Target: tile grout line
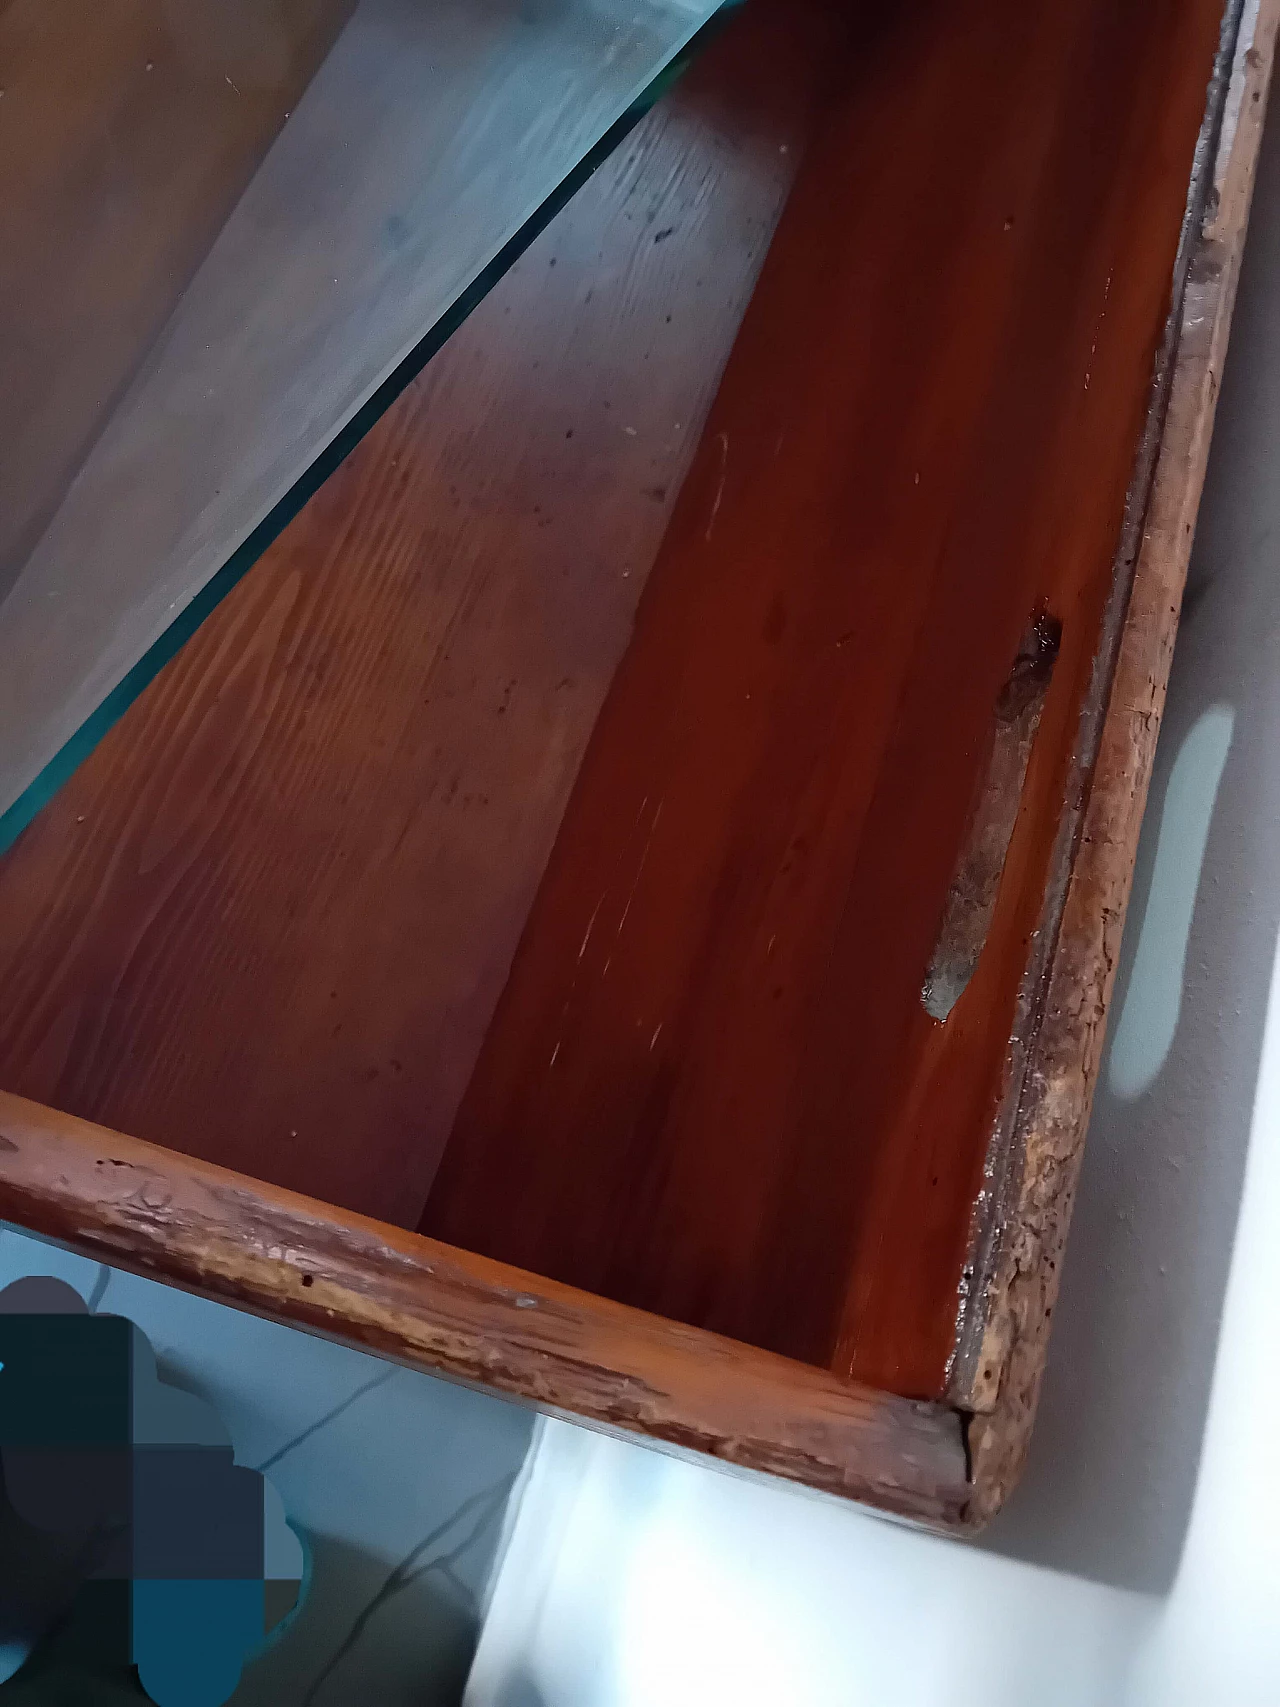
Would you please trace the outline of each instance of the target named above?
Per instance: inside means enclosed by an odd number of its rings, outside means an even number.
[[[320,1691],[342,1662],[354,1649],[374,1615],[404,1587],[434,1572],[453,1577],[451,1566],[478,1541],[501,1513],[516,1478],[511,1474],[469,1497],[442,1523],[430,1532],[392,1569],[379,1590],[355,1618],[346,1636],[315,1678],[303,1698],[301,1707],[312,1707]],[[429,1547],[441,1540],[462,1517],[478,1506],[483,1513],[461,1542],[449,1551],[420,1565],[415,1563]]]
[[[339,1416],[364,1395],[385,1384],[400,1372],[397,1367],[383,1371],[360,1386],[322,1416],[280,1447],[254,1468],[260,1473],[264,1473],[317,1432]]]

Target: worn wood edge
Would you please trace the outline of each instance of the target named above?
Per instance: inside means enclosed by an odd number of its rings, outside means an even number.
[[[1238,58],[1249,40],[1258,0],[1226,0],[1200,131],[1195,148],[1173,272],[1170,304],[1152,375],[1146,416],[1135,454],[1090,683],[1079,713],[1076,740],[1037,927],[1017,996],[1003,1090],[984,1161],[984,1178],[973,1208],[967,1259],[959,1284],[955,1334],[943,1397],[963,1411],[989,1412],[996,1406],[1003,1361],[989,1355],[985,1336],[998,1294],[999,1259],[1017,1219],[1021,1187],[1021,1106],[1033,1052],[1043,1018],[1069,888],[1081,844],[1085,811],[1095,774],[1161,448],[1179,350],[1190,269],[1235,133],[1226,116],[1232,111]]]
[[[995,1514],[1017,1481],[1029,1447],[1117,962],[1207,460],[1244,245],[1280,18],[1280,0],[1246,0],[1239,22],[1205,205],[1190,252],[1158,448],[1095,761],[1048,963],[1040,1016],[1019,1088],[1003,1216],[973,1365],[967,1431],[975,1487],[965,1526],[979,1528]]]
[[[711,1458],[726,1467],[780,1477],[938,1528],[958,1524],[970,1493],[962,1420],[950,1407],[885,1394],[790,1360],[618,1304],[146,1143],[0,1091],[0,1217],[107,1262],[470,1386],[483,1388],[605,1431],[642,1436],[649,1444]]]

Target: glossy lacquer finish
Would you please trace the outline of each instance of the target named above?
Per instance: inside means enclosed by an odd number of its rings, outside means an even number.
[[[603,713],[421,1225],[436,1237],[903,1392],[940,1394],[1022,977],[1037,926],[1170,285],[1191,162],[1220,27],[1217,0],[1031,6],[991,0],[979,6],[894,7],[851,39],[840,88],[793,191]],[[1062,626],[986,948],[945,1025],[920,1000],[1011,672],[1029,622],[1043,612]]]
[[[0,1085],[364,1212],[414,1224],[510,963],[599,707],[630,635],[636,605],[803,148],[820,71],[820,16],[772,3],[741,18],[584,186],[0,862]]]
[[[1059,9],[998,0],[869,9],[750,0],[681,85],[543,234],[23,836],[0,868],[0,1085],[24,1096],[582,1289],[912,1397],[942,1396],[993,1123],[1101,629],[1219,30],[1217,0],[1087,0]],[[958,997],[943,1023],[921,997],[987,795],[1020,654],[1036,631],[1055,637],[997,820],[1008,849]]]

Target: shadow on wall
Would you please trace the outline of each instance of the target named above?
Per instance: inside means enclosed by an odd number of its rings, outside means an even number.
[[[530,1677],[524,1673],[519,1673],[512,1676],[504,1685],[495,1707],[548,1707],[545,1697]]]
[[[1280,125],[1273,123],[1264,142],[1254,213],[1209,473],[1119,971],[1110,1045],[1095,1103],[1031,1458],[1022,1484],[981,1544],[1002,1553],[1126,1588],[1164,1591],[1178,1570],[1198,1468],[1224,1294],[1238,1214],[1280,910],[1280,490],[1274,479],[1280,422]]]
[[[292,1701],[303,1707],[368,1707],[376,1702],[413,1703],[415,1707],[458,1707],[478,1637],[478,1609],[468,1589],[456,1579],[435,1571],[387,1591],[388,1565],[341,1537],[310,1535],[314,1565],[311,1594],[298,1619],[291,1652],[284,1642],[250,1666],[229,1707],[277,1707]],[[355,1604],[371,1614],[352,1619],[350,1608]],[[311,1658],[309,1681],[304,1681],[304,1659]]]

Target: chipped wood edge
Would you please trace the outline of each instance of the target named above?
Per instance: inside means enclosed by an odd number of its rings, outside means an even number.
[[[1280,0],[1247,0],[1240,20],[1204,216],[1191,252],[1163,427],[1105,718],[1048,974],[1038,1032],[1031,1047],[1017,1107],[1005,1220],[985,1304],[985,1321],[973,1368],[969,1441],[975,1488],[965,1525],[978,1528],[999,1509],[1023,1468],[1034,1418],[1114,977],[1202,487],[1244,244],[1280,16]]]
[[[1245,0],[1221,122],[1207,213],[1194,240],[1149,504],[1077,848],[1068,845],[1060,926],[1036,988],[1046,994],[1017,1099],[992,1284],[984,1291],[982,1324],[947,1404],[909,1401],[697,1329],[668,1321],[93,1125],[0,1091],[0,1215],[97,1259],[600,1430],[745,1473],[771,1475],[942,1531],[979,1528],[1002,1503],[1025,1461],[1092,1094],[1203,478],[1244,239],[1280,12],[1280,0]]]
[[[1151,379],[1147,413],[1135,455],[1089,687],[1079,712],[1077,734],[1037,928],[1018,994],[1006,1066],[1004,1093],[990,1134],[983,1183],[972,1212],[968,1255],[959,1285],[956,1329],[943,1397],[964,1412],[986,1412],[995,1409],[1004,1362],[987,1345],[987,1329],[998,1306],[1000,1257],[1016,1224],[1021,1188],[1020,1112],[1028,1069],[1041,1024],[1061,926],[1118,661],[1175,372],[1191,265],[1224,161],[1228,159],[1235,125],[1228,122],[1241,43],[1248,41],[1257,0],[1226,0],[1199,136],[1196,143],[1172,279],[1171,300]]]
[[[769,1474],[938,1528],[957,1524],[970,1492],[962,1420],[946,1405],[911,1401],[841,1380],[827,1372],[618,1304],[114,1132],[0,1092],[0,1215],[96,1258],[465,1384],[482,1387],[607,1432],[638,1435],[659,1448],[705,1456],[728,1468]]]

